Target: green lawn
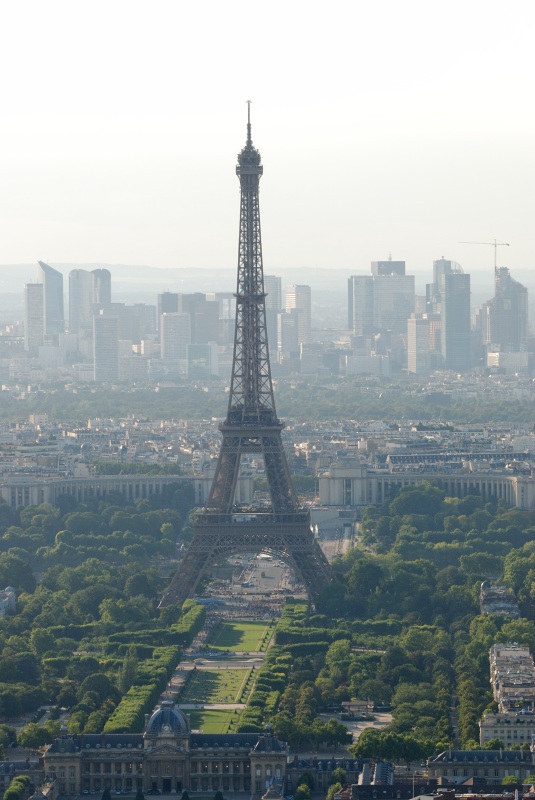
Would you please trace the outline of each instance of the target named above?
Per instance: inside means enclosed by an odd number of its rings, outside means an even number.
[[[230,730],[232,732],[240,717],[240,712],[234,713],[233,711],[217,710],[187,710],[183,713],[187,713],[189,717],[191,728],[201,730],[206,733],[225,733]]]
[[[179,700],[180,704],[191,703],[239,703],[246,702],[252,686],[253,677],[252,670],[242,669],[224,669],[220,670],[194,670],[180,694]]]
[[[238,651],[253,652],[266,650],[272,634],[273,629],[267,622],[253,622],[223,621],[217,628],[208,643],[208,648],[232,651]]]

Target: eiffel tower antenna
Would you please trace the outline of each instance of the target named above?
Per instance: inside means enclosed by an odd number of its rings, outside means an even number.
[[[232,373],[227,414],[220,427],[222,443],[213,481],[205,507],[195,515],[193,539],[167,591],[161,600],[160,607],[182,602],[192,595],[213,560],[239,552],[271,552],[291,567],[313,598],[332,580],[330,566],[311,530],[309,511],[300,507],[293,485],[281,439],[284,424],[276,414],[268,350],[259,205],[259,182],[263,172],[260,154],[252,144],[249,100],[248,107],[246,144],[239,154],[236,170],[241,189],[235,332]],[[270,507],[244,512],[235,500],[242,454],[252,454],[263,457],[270,497]]]

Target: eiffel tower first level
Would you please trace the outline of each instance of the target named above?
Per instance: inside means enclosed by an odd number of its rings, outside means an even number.
[[[239,552],[271,552],[290,566],[313,598],[332,580],[330,566],[311,530],[309,512],[300,506],[293,486],[281,438],[284,425],[276,416],[267,342],[259,202],[259,181],[263,171],[259,152],[252,144],[250,116],[248,112],[246,145],[238,155],[237,173],[241,188],[240,224],[234,350],[229,402],[226,420],[220,425],[222,444],[211,489],[205,507],[195,515],[193,539],[161,603],[161,607],[182,602],[193,595],[202,577],[214,561]],[[254,454],[263,457],[271,504],[242,513],[234,501],[242,454]]]

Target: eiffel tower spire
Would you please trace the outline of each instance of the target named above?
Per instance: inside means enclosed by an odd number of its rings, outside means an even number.
[[[161,602],[161,606],[183,601],[192,594],[206,570],[214,559],[237,552],[254,552],[271,551],[293,568],[313,597],[331,578],[330,566],[311,531],[308,511],[299,507],[281,440],[284,423],[277,418],[270,368],[266,324],[259,200],[259,182],[263,172],[260,155],[252,141],[249,100],[246,145],[238,155],[237,173],[241,186],[240,224],[236,300],[236,317],[232,374],[227,415],[220,427],[222,444],[211,489],[205,507],[195,515],[193,540]],[[252,453],[263,458],[270,496],[270,507],[245,514],[236,506],[235,497],[242,455]]]

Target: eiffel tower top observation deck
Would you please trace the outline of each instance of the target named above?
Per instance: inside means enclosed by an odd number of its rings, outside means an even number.
[[[311,596],[316,596],[323,587],[332,581],[329,563],[311,531],[308,510],[300,507],[293,485],[281,439],[282,423],[276,414],[268,351],[259,206],[259,181],[263,171],[260,156],[252,141],[249,103],[246,144],[238,156],[237,174],[241,185],[240,226],[236,304],[236,318],[232,374],[227,415],[220,427],[222,443],[209,496],[204,508],[195,514],[193,539],[160,605],[182,602],[193,594],[201,578],[214,561],[237,552],[272,552],[288,564],[305,584]],[[242,454],[255,454],[263,459],[270,497],[270,506],[244,512],[235,502]]]

